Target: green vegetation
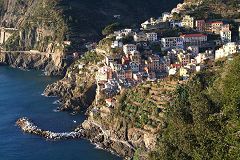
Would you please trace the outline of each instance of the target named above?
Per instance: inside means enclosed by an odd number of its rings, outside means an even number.
[[[195,11],[191,13],[191,14],[198,19],[211,19],[230,18],[239,18],[240,16],[239,11],[238,13],[239,5],[239,0],[203,0],[201,5],[195,5],[194,3],[198,2],[200,1],[198,0],[193,1],[185,0],[187,2],[192,2],[193,4],[190,8],[190,10],[192,9]]]
[[[33,7],[35,9],[31,10],[31,15],[25,19],[19,29],[20,31],[21,32],[17,32],[6,42],[5,46],[7,50],[27,50],[36,49],[41,51],[45,51],[48,47],[49,44],[52,43],[56,46],[58,44],[62,44],[65,39],[65,35],[67,30],[67,27],[62,16],[62,11],[58,9],[57,10],[58,1],[56,0],[52,1],[48,5],[46,0],[41,0],[36,3]],[[24,3],[22,2],[17,2],[20,3]]]
[[[103,29],[102,34],[106,36],[107,35],[114,33],[114,31],[120,30],[121,26],[120,24],[116,22],[116,23],[111,24],[107,26]]]
[[[99,55],[95,52],[89,52],[91,51],[87,52],[86,52],[83,57],[84,58],[82,58],[79,60],[85,63],[96,64],[98,63],[96,62],[101,62],[99,61],[103,60],[103,56]]]
[[[239,134],[240,128],[239,113],[240,85],[238,81],[240,77],[239,73],[240,71],[240,55],[233,60],[227,63],[223,70],[214,71],[206,71],[198,74],[191,79],[186,85],[182,85],[177,88],[175,92],[176,97],[173,103],[168,108],[166,115],[166,120],[167,126],[164,130],[163,134],[159,134],[159,139],[158,150],[150,154],[151,159],[172,159],[190,159],[240,159],[240,151]]]

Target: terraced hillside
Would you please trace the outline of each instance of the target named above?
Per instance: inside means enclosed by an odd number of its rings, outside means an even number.
[[[124,90],[124,91],[115,97],[116,101],[116,105],[113,107],[107,107],[104,100],[102,102],[100,99],[98,105],[91,110],[87,121],[85,121],[83,125],[85,129],[89,130],[90,134],[94,132],[89,138],[90,139],[98,144],[103,145],[104,148],[109,148],[121,155],[125,157],[128,156],[132,157],[134,155],[142,157],[139,159],[148,159],[148,153],[156,149],[158,138],[159,133],[161,133],[166,124],[165,123],[165,118],[164,113],[172,100],[174,96],[173,94],[178,82],[173,81],[160,81],[158,82],[147,82],[139,85],[133,88]],[[95,139],[103,134],[103,130],[107,131],[103,138],[99,139]]]

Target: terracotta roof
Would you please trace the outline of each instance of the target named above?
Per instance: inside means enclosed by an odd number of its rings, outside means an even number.
[[[170,65],[174,68],[180,68],[181,66],[181,64],[172,64]]]
[[[107,99],[105,99],[106,102],[111,103],[113,99],[111,98]]]
[[[183,34],[185,35],[181,35],[181,37],[202,37],[207,35],[201,34]]]
[[[223,24],[223,22],[221,21],[216,21],[212,22],[209,23],[213,24],[217,24],[218,23]]]

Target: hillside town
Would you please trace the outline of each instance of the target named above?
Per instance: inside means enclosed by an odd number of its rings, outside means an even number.
[[[233,55],[239,53],[240,49],[239,41],[240,39],[240,23],[238,23],[238,35],[233,35],[233,23],[238,20],[220,20],[211,19],[207,20],[194,18],[189,15],[185,15],[179,20],[174,20],[174,14],[181,12],[183,9],[182,3],[170,13],[163,13],[162,16],[157,19],[152,18],[142,23],[140,29],[123,29],[119,31],[115,31],[113,34],[107,35],[106,39],[111,39],[111,49],[105,52],[104,66],[100,67],[96,76],[96,80],[98,88],[96,93],[104,93],[106,96],[106,103],[110,106],[114,105],[111,98],[115,95],[120,92],[122,88],[129,88],[145,81],[154,81],[165,78],[170,77],[183,81],[188,79],[191,74],[201,71],[212,65],[217,61],[223,59],[231,59]],[[163,36],[162,32],[166,29],[172,31],[177,29],[189,31],[185,33],[177,33],[181,36],[176,36],[172,37],[168,36]]]

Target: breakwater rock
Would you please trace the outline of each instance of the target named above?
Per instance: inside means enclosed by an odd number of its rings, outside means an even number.
[[[43,130],[41,129],[32,122],[28,118],[24,117],[22,118],[21,118],[16,121],[16,125],[21,128],[22,131],[26,133],[34,134],[45,138],[47,139],[54,140],[71,139],[76,139],[85,137],[85,134],[83,129],[78,129],[78,131],[59,133],[57,133],[50,131]]]

